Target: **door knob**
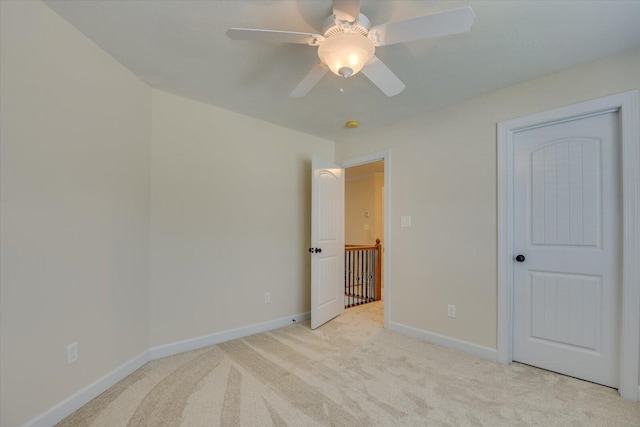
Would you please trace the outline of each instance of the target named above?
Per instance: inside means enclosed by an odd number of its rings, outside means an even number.
[[[524,262],[526,258],[525,257],[525,256],[520,254],[516,256],[515,259],[518,262]]]
[[[320,248],[310,248],[308,249],[309,253],[321,253],[322,249]]]

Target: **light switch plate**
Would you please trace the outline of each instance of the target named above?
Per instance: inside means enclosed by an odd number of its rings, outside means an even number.
[[[78,359],[78,344],[79,343],[75,342],[73,343],[68,345],[67,348],[67,360],[68,364],[75,363]]]
[[[364,230],[369,230],[369,224],[364,224]]]
[[[411,227],[411,216],[401,216],[401,227]]]
[[[456,316],[456,306],[454,305],[448,305],[448,317],[455,318]]]

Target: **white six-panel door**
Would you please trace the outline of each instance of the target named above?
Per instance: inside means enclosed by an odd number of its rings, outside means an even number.
[[[311,270],[311,328],[315,329],[340,314],[344,311],[344,170],[340,167],[320,158],[314,156],[312,160],[312,231],[310,252],[312,257]]]
[[[620,180],[618,128],[618,113],[613,112],[519,132],[514,137],[514,253],[525,257],[523,262],[514,261],[514,319],[513,360],[529,364],[613,387],[617,387],[620,277]]]

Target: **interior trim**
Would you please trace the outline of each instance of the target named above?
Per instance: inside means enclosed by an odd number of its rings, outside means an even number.
[[[307,312],[248,325],[233,329],[171,343],[150,348],[149,351],[151,360],[169,356],[236,339],[288,326],[295,323],[303,322],[310,319],[310,312]]]
[[[496,349],[484,346],[466,341],[435,333],[394,322],[390,322],[389,329],[415,339],[443,346],[477,356],[495,362],[497,357],[497,353]]]
[[[26,423],[23,427],[49,427],[56,424],[80,408],[115,384],[123,379],[144,365],[150,360],[149,355],[149,351],[146,350],[95,381],[49,409],[37,417]]]
[[[512,204],[513,188],[513,139],[516,132],[549,124],[586,117],[608,111],[618,111],[620,120],[622,175],[622,273],[620,332],[620,352],[618,390],[623,398],[638,401],[640,397],[638,376],[640,357],[640,270],[638,264],[640,257],[640,146],[638,128],[638,91],[634,90],[498,123],[497,132],[498,164],[498,304],[497,359],[499,363],[512,363],[513,327],[513,208]]]
[[[161,358],[255,334],[284,327],[294,323],[299,323],[310,319],[310,312],[305,312],[280,318],[206,335],[150,348],[126,362],[110,372],[25,424],[24,427],[48,427],[56,424],[123,379],[150,361]]]

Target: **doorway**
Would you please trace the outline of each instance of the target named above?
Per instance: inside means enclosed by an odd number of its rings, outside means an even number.
[[[637,178],[640,168],[638,129],[637,90],[500,123],[498,127],[498,361],[504,363],[519,360],[552,370],[617,387],[623,398],[638,400],[638,379],[640,318],[639,275],[637,260],[640,255],[639,217],[640,185]],[[588,370],[595,371],[600,378],[590,378],[588,373],[573,371],[577,365],[586,365],[599,359],[611,359],[602,366],[592,365]],[[578,124],[594,126],[596,134],[589,136],[585,131],[562,133]],[[526,137],[551,131],[540,144]],[[546,364],[545,353],[568,351],[552,358],[552,367]],[[602,130],[610,126],[610,135],[598,135]],[[549,196],[549,209],[545,208],[545,193]],[[592,356],[592,362],[582,360],[583,356]],[[520,250],[529,251],[529,257]]]
[[[384,327],[387,329],[391,303],[390,262],[389,214],[390,210],[390,149],[354,158],[343,160],[337,163],[345,169],[345,244],[350,245],[375,245],[376,239],[380,240],[382,254],[381,271],[381,293],[380,298],[384,305]]]
[[[378,161],[370,163],[345,168],[345,308],[370,302],[383,300],[384,282],[383,278],[384,264],[382,255],[384,248],[384,202],[383,198],[384,184],[384,161]]]

